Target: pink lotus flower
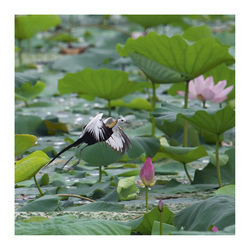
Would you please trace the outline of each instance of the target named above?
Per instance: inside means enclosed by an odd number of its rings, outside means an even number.
[[[218,232],[220,230],[215,226],[214,225],[211,229],[212,232]]]
[[[214,86],[214,81],[212,76],[208,77],[204,79],[203,75],[202,75],[189,82],[189,94],[188,98],[193,100],[196,99],[200,100],[203,102],[207,101],[211,101],[216,103],[220,103],[226,100],[227,98],[228,93],[230,93],[234,86],[230,86],[226,88],[226,80],[220,81],[215,85]],[[178,92],[181,96],[185,96],[185,93],[182,91],[178,91]]]
[[[139,32],[135,31],[137,32],[132,32],[131,36],[133,40],[134,40],[141,36],[145,36],[147,34],[144,32]]]
[[[150,157],[148,157],[145,162],[143,166],[140,171],[140,177],[142,181],[142,183],[138,182],[141,186],[147,186],[145,187],[153,186],[155,184],[156,180],[154,180],[154,167],[152,163],[152,161]]]

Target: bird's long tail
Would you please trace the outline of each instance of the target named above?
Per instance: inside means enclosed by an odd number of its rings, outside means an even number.
[[[63,153],[73,147],[75,147],[83,143],[84,143],[84,139],[82,137],[80,138],[73,143],[69,145],[58,153],[54,158],[50,160],[50,162],[45,165],[48,166],[50,164]]]

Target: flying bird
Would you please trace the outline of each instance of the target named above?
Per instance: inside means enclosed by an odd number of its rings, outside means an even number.
[[[62,150],[52,159],[45,165],[47,166],[50,164],[63,153],[71,148],[81,146],[84,142],[86,145],[80,150],[80,154],[79,159],[71,168],[79,164],[81,158],[81,154],[83,150],[88,146],[92,145],[96,143],[106,141],[104,142],[114,150],[123,154],[131,145],[130,141],[126,134],[122,130],[119,125],[122,123],[126,122],[125,118],[121,117],[116,120],[114,118],[110,117],[104,120],[102,119],[103,113],[98,113],[94,118],[90,120],[90,122],[83,127],[82,132],[78,140],[68,146]],[[65,166],[74,156],[73,156],[63,165]]]

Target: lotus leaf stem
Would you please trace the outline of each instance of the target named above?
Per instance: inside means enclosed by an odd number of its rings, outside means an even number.
[[[102,166],[99,166],[99,177],[98,182],[101,182],[102,178]]]
[[[44,194],[41,189],[37,181],[36,176],[35,174],[34,176],[34,180],[37,187],[39,191],[41,197],[42,196],[44,195]]]
[[[186,163],[183,163],[185,172],[190,182],[190,185],[192,183],[192,179],[189,173],[188,172],[187,168]]]

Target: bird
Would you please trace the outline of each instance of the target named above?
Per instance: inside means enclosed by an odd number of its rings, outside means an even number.
[[[124,117],[121,117],[117,120],[111,117],[104,120],[102,118],[104,113],[99,113],[93,118],[82,128],[82,132],[79,138],[74,142],[63,149],[52,159],[45,166],[51,165],[50,164],[63,153],[71,148],[76,147],[80,147],[83,143],[87,144],[83,147],[82,147],[80,151],[80,155],[78,160],[71,168],[79,164],[81,158],[81,154],[84,149],[89,146],[100,142],[104,142],[110,147],[114,150],[123,154],[127,151],[131,144],[130,140],[120,127],[119,125],[127,121]],[[72,156],[64,165],[65,167],[68,163],[74,156]]]

